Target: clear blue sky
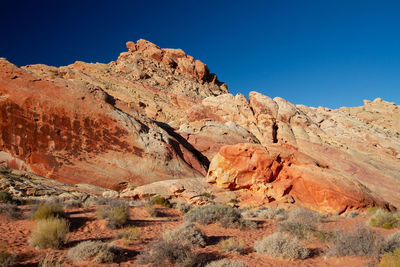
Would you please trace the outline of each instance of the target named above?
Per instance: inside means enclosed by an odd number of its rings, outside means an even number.
[[[255,90],[272,97],[280,96],[296,104],[333,107],[362,105],[362,100],[379,97],[400,104],[400,1],[301,0],[241,1],[190,1],[142,1],[14,1],[2,0],[0,22],[0,57],[5,57],[16,65],[40,63],[57,66],[70,64],[77,60],[89,62],[108,62],[117,58],[119,53],[126,50],[125,41],[142,38],[152,41],[161,47],[181,48],[189,54],[201,60],[227,84],[231,93],[241,92],[247,96],[249,91]]]

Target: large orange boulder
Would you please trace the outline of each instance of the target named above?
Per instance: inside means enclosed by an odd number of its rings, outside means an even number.
[[[255,144],[236,144],[238,145],[223,146],[211,162],[207,176],[207,181],[220,187],[235,190],[242,189],[264,194],[267,202],[275,201],[296,203],[321,212],[330,213],[342,213],[349,210],[363,208],[376,205],[385,206],[389,205],[376,194],[372,195],[369,189],[358,181],[337,170],[332,168],[324,162],[320,162],[300,152],[294,146],[283,144],[273,144],[266,146]]]

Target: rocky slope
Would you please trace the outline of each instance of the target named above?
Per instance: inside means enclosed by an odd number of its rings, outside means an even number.
[[[296,106],[281,98],[271,98],[252,91],[248,97],[229,94],[226,85],[218,80],[201,61],[196,60],[179,49],[163,49],[145,40],[127,43],[128,51],[121,53],[117,60],[107,64],[76,62],[71,65],[57,68],[43,65],[32,65],[19,68],[4,59],[0,59],[0,116],[1,120],[0,143],[0,163],[8,167],[31,171],[46,177],[69,183],[88,183],[116,189],[124,188],[128,182],[138,186],[162,180],[186,178],[200,178],[207,174],[209,162],[213,160],[208,175],[209,181],[225,188],[263,193],[266,202],[273,200],[293,202],[326,212],[338,212],[374,205],[400,206],[400,107],[379,99],[372,102],[366,100],[363,107],[333,109]],[[227,164],[236,155],[230,147],[241,143],[247,143],[251,149],[273,151],[273,155],[266,153],[265,157],[282,165],[283,171],[271,180],[271,166],[264,166],[264,161],[258,158],[249,161],[246,154],[239,168],[248,172],[244,177],[254,177],[253,162],[270,174],[245,179],[245,185],[233,174],[239,163]],[[273,190],[259,190],[284,179],[286,184],[280,196]],[[223,169],[225,174],[214,176],[217,169]],[[335,196],[341,196],[340,201],[334,201]],[[277,154],[282,162],[277,161]]]

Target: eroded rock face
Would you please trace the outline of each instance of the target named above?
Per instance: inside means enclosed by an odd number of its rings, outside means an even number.
[[[385,206],[389,205],[377,195],[373,195],[364,185],[341,170],[312,158],[300,152],[291,145],[275,144],[264,146],[253,144],[239,144],[231,146],[224,146],[212,160],[207,176],[207,181],[222,188],[228,188],[232,190],[245,189],[265,195],[265,202],[275,201],[297,203],[318,211],[328,213],[342,213],[349,210],[368,207],[376,205]]]
[[[0,60],[0,117],[1,121],[0,142],[1,150],[0,161],[4,165],[15,168],[28,170],[46,177],[70,183],[88,183],[116,189],[121,182],[128,181],[139,184],[176,177],[200,177],[205,171],[208,165],[199,159],[186,147],[149,119],[135,112],[127,114],[116,107],[116,100],[99,87],[81,81],[60,79],[49,79],[33,72],[16,67],[5,60]],[[46,71],[55,71],[53,68]]]

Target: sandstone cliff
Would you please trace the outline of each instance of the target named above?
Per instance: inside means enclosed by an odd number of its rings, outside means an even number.
[[[265,195],[265,201],[293,202],[326,212],[339,212],[373,205],[400,206],[400,107],[382,100],[366,101],[362,107],[332,109],[297,106],[279,97],[273,99],[253,91],[249,96],[228,94],[227,85],[218,80],[205,64],[186,54],[180,49],[163,49],[145,40],[127,43],[128,51],[121,53],[117,60],[107,64],[76,62],[71,65],[57,68],[39,64],[19,68],[4,59],[0,59],[0,164],[13,168],[30,171],[46,177],[69,183],[89,183],[115,189],[124,188],[127,182],[138,186],[161,180],[202,177],[208,173],[208,180],[216,185],[234,190],[252,190]],[[241,156],[237,161],[237,148],[248,145],[251,151],[265,151],[258,157]],[[273,169],[279,165],[282,170],[277,175]]]

